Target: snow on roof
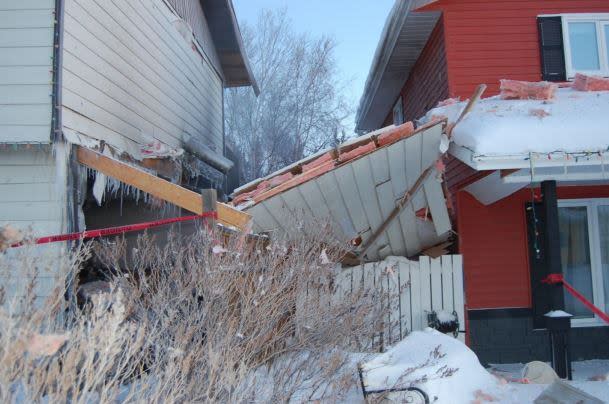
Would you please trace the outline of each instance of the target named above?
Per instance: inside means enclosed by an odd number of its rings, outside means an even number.
[[[487,157],[559,152],[574,153],[607,151],[609,147],[609,91],[579,91],[569,88],[562,88],[557,91],[554,99],[546,101],[532,100],[502,100],[499,96],[491,97],[478,101],[471,112],[454,129],[451,140],[457,145],[471,150],[475,156],[483,156]],[[447,116],[450,124],[455,121],[465,106],[465,101],[436,108],[428,112],[422,121],[427,122],[439,116]]]

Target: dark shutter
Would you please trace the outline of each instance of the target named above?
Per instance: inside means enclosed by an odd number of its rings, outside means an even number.
[[[548,81],[566,81],[565,59],[562,26],[562,20],[559,15],[558,17],[538,17],[538,22],[539,40],[541,53],[542,79]]]

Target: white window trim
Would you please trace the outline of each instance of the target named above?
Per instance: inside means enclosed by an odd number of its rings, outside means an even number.
[[[609,198],[590,198],[586,199],[580,199],[558,200],[558,207],[587,207],[588,231],[590,250],[591,266],[593,289],[593,301],[594,305],[604,310],[605,305],[604,288],[602,274],[602,260],[600,246],[600,230],[598,218],[598,206],[605,205],[609,205]],[[594,318],[578,319],[572,319],[572,327],[590,327],[609,326],[594,314]]]
[[[562,14],[562,24],[563,42],[565,61],[566,73],[567,79],[573,79],[576,73],[579,73],[609,77],[609,56],[607,53],[607,45],[605,42],[605,36],[603,30],[604,25],[609,22],[609,13],[582,13],[578,14]],[[571,62],[571,50],[568,26],[569,22],[591,22],[596,24],[597,44],[599,57],[600,69],[593,71],[579,71],[574,69]]]

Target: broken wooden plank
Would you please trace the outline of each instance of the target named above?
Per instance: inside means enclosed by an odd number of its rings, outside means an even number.
[[[77,147],[77,158],[79,163],[141,190],[155,197],[171,203],[196,214],[203,214],[203,202],[202,195],[148,173],[142,170],[83,147]],[[217,203],[218,223],[244,230],[252,218],[249,214],[237,210],[225,204]]]

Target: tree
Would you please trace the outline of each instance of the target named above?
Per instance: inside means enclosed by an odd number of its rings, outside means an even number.
[[[245,182],[261,177],[314,153],[342,142],[346,138],[344,122],[351,112],[344,99],[340,86],[334,57],[335,41],[328,37],[313,38],[307,34],[298,34],[294,32],[284,10],[280,12],[265,11],[260,14],[255,27],[245,24],[241,27],[244,43],[252,68],[260,89],[260,94],[257,98],[250,88],[235,88],[227,90],[225,96],[225,117],[227,140],[239,157],[241,170],[240,179]]]

